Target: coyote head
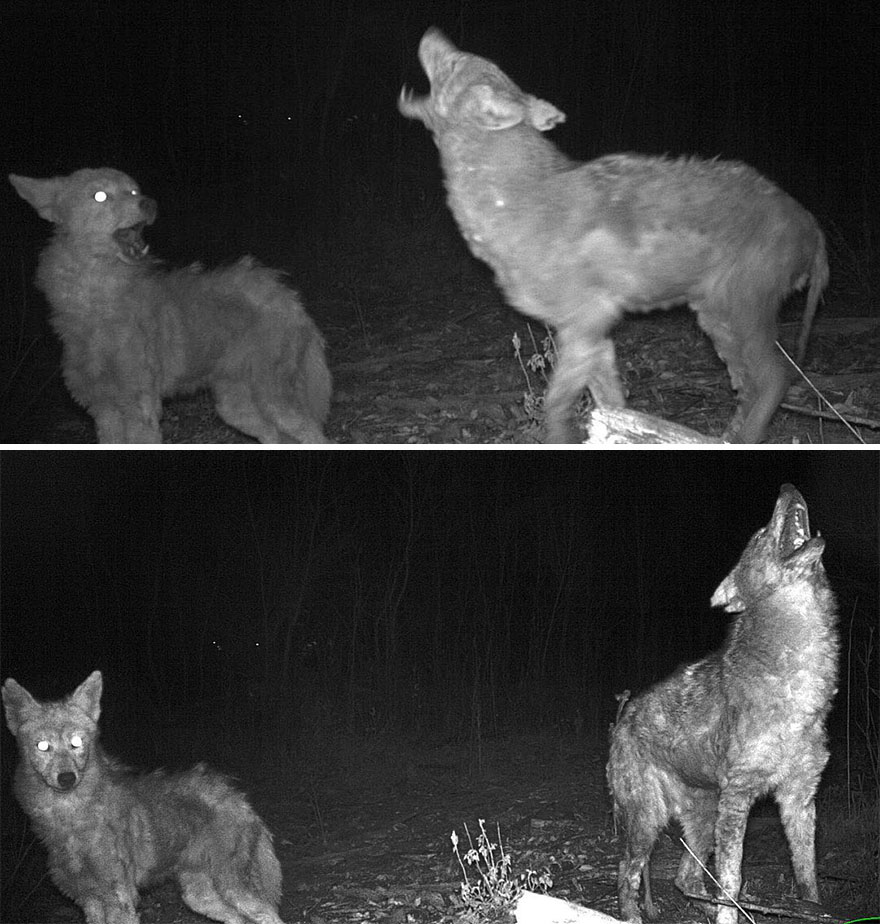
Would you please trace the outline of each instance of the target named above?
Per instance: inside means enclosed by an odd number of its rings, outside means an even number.
[[[721,606],[731,613],[743,612],[751,605],[785,587],[824,577],[822,557],[826,541],[819,535],[811,536],[807,506],[800,492],[790,484],[785,484],[781,488],[770,522],[754,534],[737,564],[716,590],[711,600],[712,606]]]
[[[565,115],[549,103],[523,92],[495,64],[481,57],[459,51],[437,28],[430,28],[420,42],[419,58],[431,84],[431,95],[417,98],[404,86],[398,102],[399,111],[406,117],[420,119],[433,134],[436,142],[443,132],[452,127],[467,125],[486,131],[497,131],[525,123],[541,131],[546,131],[565,120]]]
[[[78,786],[88,765],[92,749],[98,737],[97,721],[100,714],[100,701],[102,689],[102,675],[96,670],[71,694],[60,702],[43,703],[38,701],[12,678],[7,679],[2,688],[7,724],[17,741],[22,760],[37,773],[46,785],[59,792],[71,791]]]

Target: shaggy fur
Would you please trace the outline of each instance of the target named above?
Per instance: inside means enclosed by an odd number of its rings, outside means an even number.
[[[795,877],[805,899],[818,901],[814,848],[815,792],[828,756],[823,725],[836,689],[838,649],[836,604],[822,565],[823,538],[811,537],[805,500],[791,485],[783,485],[770,523],[753,536],[736,566],[716,590],[711,603],[736,615],[724,647],[700,661],[682,668],[626,704],[612,732],[608,776],[616,813],[626,827],[627,845],[618,880],[621,916],[630,921],[641,922],[637,901],[640,875],[645,874],[647,914],[653,917],[646,865],[656,836],[672,817],[680,819],[688,845],[704,865],[714,846],[716,874],[727,898],[739,896],[743,837],[750,808],[757,798],[773,792],[790,846]],[[684,893],[705,894],[701,865],[684,851],[675,883]],[[735,907],[718,906],[716,924],[736,924]]]
[[[156,218],[156,203],[141,194],[135,181],[117,169],[79,170],[69,176],[43,180],[11,175],[9,179],[19,194],[45,219],[55,224],[55,235],[41,255],[36,282],[50,303],[52,324],[62,341],[64,378],[72,395],[94,418],[100,443],[160,443],[161,398],[207,386],[213,390],[217,412],[228,424],[263,442],[327,442],[322,428],[328,414],[331,388],[322,338],[297,297],[282,281],[282,275],[247,257],[226,268],[208,271],[198,265],[170,271],[148,256],[140,231]]]
[[[545,399],[548,440],[561,443],[573,438],[572,408],[586,386],[598,406],[617,408],[626,404],[609,333],[625,311],[642,312],[688,302],[726,365],[739,403],[725,437],[740,442],[759,442],[788,385],[789,371],[775,345],[777,312],[784,297],[811,281],[798,354],[802,358],[816,305],[828,278],[824,238],[812,214],[752,169],[739,163],[617,154],[581,164],[568,159],[541,135],[566,118],[555,106],[522,92],[493,62],[457,50],[437,29],[430,29],[422,39],[418,55],[431,84],[431,95],[416,99],[404,89],[399,102],[400,112],[425,123],[438,145],[452,212],[473,253],[491,266],[510,303],[526,314],[557,327],[558,362]]]
[[[269,831],[242,795],[225,778],[201,764],[184,773],[159,772],[137,775],[103,752],[97,738],[103,677],[96,671],[61,703],[39,703],[13,679],[6,680],[2,692],[8,726],[17,739],[20,755],[14,786],[17,798],[48,851],[51,877],[59,889],[82,907],[88,924],[137,924],[138,890],[164,878],[177,878],[186,904],[198,913],[226,924],[282,924],[277,912],[281,891],[281,874]]]

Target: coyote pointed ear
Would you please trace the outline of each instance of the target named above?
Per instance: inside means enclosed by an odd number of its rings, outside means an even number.
[[[39,705],[29,692],[25,689],[12,678],[8,678],[2,686],[2,699],[4,703],[7,725],[13,735],[17,736],[19,729],[31,712],[39,709]]]
[[[61,188],[59,178],[39,179],[9,174],[8,178],[20,196],[34,208],[41,218],[56,224],[60,223],[61,219],[56,207],[56,198]]]
[[[506,129],[522,122],[526,116],[525,108],[520,101],[506,93],[497,91],[487,84],[476,84],[469,89],[470,100],[467,107],[472,113],[482,128],[491,131]]]
[[[482,127],[490,131],[501,130],[515,126],[521,122],[525,122],[540,131],[550,130],[557,124],[565,120],[565,115],[549,103],[528,95],[514,96],[502,90],[498,90],[487,84],[479,84],[469,88],[474,98],[472,104],[473,110]]]
[[[69,700],[90,717],[93,722],[97,722],[100,715],[100,703],[102,692],[102,673],[96,670],[70,695]]]
[[[529,121],[532,126],[542,132],[547,131],[566,120],[565,114],[548,102],[532,96],[527,97],[528,105]]]
[[[733,613],[743,612],[746,608],[746,604],[740,593],[736,578],[736,565],[733,571],[722,581],[714,593],[710,602],[712,607],[722,607],[726,612]]]

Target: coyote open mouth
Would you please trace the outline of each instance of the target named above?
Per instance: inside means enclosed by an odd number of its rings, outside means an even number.
[[[133,263],[141,261],[148,255],[149,247],[143,237],[143,231],[147,223],[146,221],[141,221],[128,227],[119,229],[113,232],[113,237],[119,247],[119,256],[124,262]]]

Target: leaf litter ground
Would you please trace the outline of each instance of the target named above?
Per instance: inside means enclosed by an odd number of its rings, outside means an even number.
[[[413,242],[406,250],[378,235],[375,240],[295,262],[290,273],[328,342],[328,361],[334,376],[334,398],[327,434],[343,444],[480,444],[537,443],[542,435],[525,395],[542,396],[546,384],[539,370],[526,374],[513,349],[514,334],[521,340],[522,363],[542,353],[547,330],[506,306],[487,269],[465,252],[463,241],[453,236]],[[686,308],[625,318],[614,334],[620,370],[629,393],[629,406],[708,434],[720,435],[733,412],[734,400],[724,367]],[[6,388],[3,440],[26,443],[83,443],[95,440],[91,420],[69,398],[60,376],[60,349],[48,330]],[[816,325],[807,365],[809,373],[820,376],[828,398],[856,416],[880,418],[880,379],[875,375],[880,323],[850,331],[832,318]],[[251,441],[220,422],[206,392],[165,402],[163,438],[170,443],[239,443]],[[781,409],[773,419],[769,443],[855,442],[843,427]],[[783,342],[790,345],[797,338],[801,303],[784,314]],[[788,402],[815,409],[817,400],[803,383],[789,391]],[[880,431],[862,428],[863,440],[880,442]]]
[[[577,740],[573,734],[544,734],[483,741],[480,745],[401,745],[385,735],[368,742],[349,742],[314,759],[271,772],[264,769],[276,762],[263,760],[259,773],[242,769],[239,778],[272,831],[284,874],[282,920],[318,924],[369,922],[398,924],[481,920],[467,913],[460,898],[462,874],[449,840],[453,830],[458,833],[462,854],[467,844],[466,825],[475,840],[481,818],[494,845],[499,828],[504,849],[512,856],[512,873],[549,870],[554,883],[550,895],[616,915],[616,868],[622,852],[622,839],[615,833],[604,778],[604,745]],[[775,810],[768,803],[753,810],[745,847],[744,880],[748,892],[782,906],[793,893],[787,847]],[[673,831],[658,842],[652,860],[652,882],[662,921],[707,921],[705,910],[681,897],[672,883],[681,851]],[[193,924],[205,920],[185,908],[173,884],[146,891],[140,909],[142,924]],[[44,880],[29,894],[30,909],[39,908],[39,921],[81,921],[78,911]],[[845,858],[822,846],[820,837],[819,870],[826,896],[835,870],[846,872]],[[6,920],[35,920],[21,915]]]

